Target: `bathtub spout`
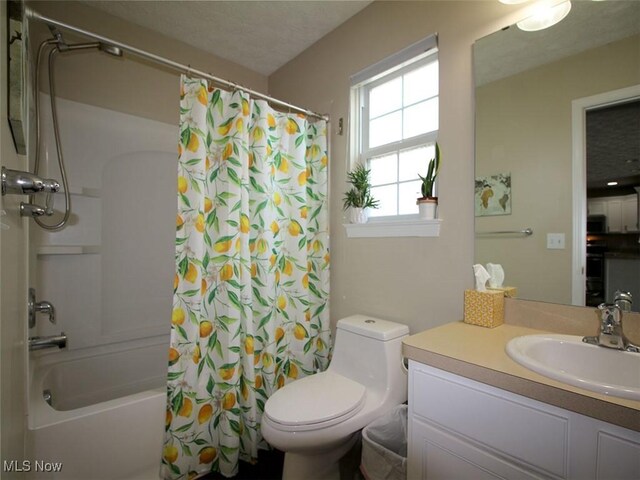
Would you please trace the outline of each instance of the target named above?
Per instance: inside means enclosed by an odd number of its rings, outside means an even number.
[[[39,336],[29,338],[29,350],[31,351],[44,349],[49,348],[57,347],[60,349],[66,348],[67,341],[67,337],[63,332],[59,335],[48,336],[42,337],[37,337]]]

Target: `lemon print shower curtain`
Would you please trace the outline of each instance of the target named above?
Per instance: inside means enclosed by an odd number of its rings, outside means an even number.
[[[264,101],[251,99],[247,93],[237,90],[232,93],[208,86],[206,80],[181,78],[176,266],[169,359],[166,430],[162,459],[163,478],[190,478],[207,471],[219,471],[227,477],[237,473],[238,459],[254,461],[263,442],[260,432],[261,415],[268,397],[287,383],[327,367],[330,341],[328,310],[329,282],[327,126],[325,121],[313,122],[303,116],[277,112]]]

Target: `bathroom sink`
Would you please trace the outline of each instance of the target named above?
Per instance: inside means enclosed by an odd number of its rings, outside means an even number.
[[[640,354],[615,350],[582,342],[582,337],[569,335],[544,334],[517,337],[508,342],[506,349],[507,353],[514,361],[531,370],[550,378],[575,386],[599,393],[634,400],[640,400]]]

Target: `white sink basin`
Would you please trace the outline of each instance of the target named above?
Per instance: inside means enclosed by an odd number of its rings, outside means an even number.
[[[505,350],[513,360],[531,370],[550,378],[575,386],[603,394],[640,401],[640,354],[615,350],[582,342],[582,337],[578,336],[551,334],[519,336],[508,342]]]

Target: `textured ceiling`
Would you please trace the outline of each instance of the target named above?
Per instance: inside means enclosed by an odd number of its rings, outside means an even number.
[[[129,1],[81,0],[90,6],[193,46],[244,66],[265,75],[269,75],[295,57],[311,45],[368,5],[371,1],[201,1],[181,0]]]
[[[573,1],[571,10],[567,17],[558,24],[544,30],[533,32],[522,31],[516,25],[479,39],[474,46],[475,81],[478,86],[527,70],[546,63],[640,33],[640,1],[635,0],[619,1]]]

